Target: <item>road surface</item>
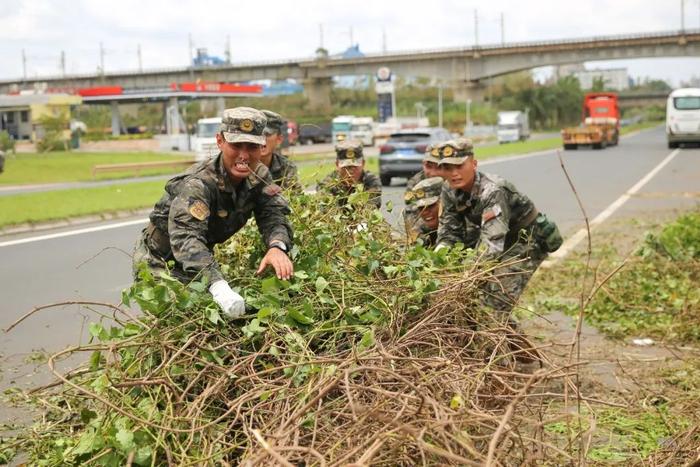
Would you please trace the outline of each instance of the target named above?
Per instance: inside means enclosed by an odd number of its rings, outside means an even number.
[[[140,219],[128,222],[120,221],[94,226],[101,228],[117,225],[119,227],[96,231],[85,230],[88,226],[82,226],[83,233],[52,237],[67,232],[68,228],[39,234],[0,237],[0,282],[1,300],[0,327],[4,328],[35,306],[62,301],[81,300],[119,302],[121,290],[131,284],[131,261],[129,256],[134,242],[144,224]],[[700,148],[667,150],[663,129],[653,129],[625,138],[619,146],[602,150],[581,149],[562,153],[565,164],[590,219],[606,211],[614,218],[695,206],[700,198]],[[583,226],[583,218],[554,150],[533,156],[521,156],[505,160],[486,161],[478,166],[481,170],[498,174],[510,180],[533,200],[540,210],[555,220],[564,234],[570,236]],[[10,333],[2,336],[0,354],[4,359],[30,353],[35,349],[54,350],[79,341],[83,319],[92,319],[94,315],[75,306],[68,306],[43,312],[21,324]],[[392,200],[396,210],[387,217],[396,225],[402,205],[403,184],[385,188],[384,201]],[[621,197],[655,169],[659,168],[633,195],[620,202]],[[616,209],[609,208],[617,201]]]

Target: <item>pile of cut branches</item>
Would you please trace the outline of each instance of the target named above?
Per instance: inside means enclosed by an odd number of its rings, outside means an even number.
[[[143,268],[140,281],[123,294],[123,306],[113,307],[112,321],[90,324],[92,343],[63,350],[48,360],[59,382],[34,392],[28,400],[42,408],[44,417],[16,443],[36,465],[43,465],[396,465],[512,465],[554,458],[570,461],[569,449],[548,445],[544,429],[542,398],[560,398],[542,387],[573,388],[566,369],[545,366],[534,373],[518,372],[513,355],[520,351],[508,338],[513,330],[479,305],[480,284],[491,278],[495,265],[474,257],[473,252],[457,248],[438,252],[397,243],[379,212],[366,208],[367,193],[352,194],[349,208],[338,207],[331,198],[300,195],[291,200],[296,243],[292,253],[297,275],[290,281],[252,275],[264,252],[254,225],[247,227],[217,251],[218,259],[233,286],[239,288],[251,310],[242,320],[224,321],[201,281],[184,285],[166,275],[156,278]],[[86,364],[67,373],[57,370],[62,359],[82,354]],[[136,303],[143,313],[133,317],[128,307]]]

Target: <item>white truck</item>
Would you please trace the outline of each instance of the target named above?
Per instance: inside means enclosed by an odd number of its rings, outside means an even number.
[[[529,120],[528,114],[526,112],[518,111],[503,111],[498,113],[497,137],[499,144],[511,142],[524,141],[530,137]]]
[[[350,138],[362,142],[363,146],[374,146],[374,120],[370,117],[356,117],[351,120],[350,134]]]
[[[192,142],[191,146],[195,153],[195,160],[200,161],[216,155],[219,151],[216,141],[216,134],[220,131],[221,121],[222,121],[220,117],[216,117],[212,118],[202,118],[197,121],[196,131],[192,138]]]

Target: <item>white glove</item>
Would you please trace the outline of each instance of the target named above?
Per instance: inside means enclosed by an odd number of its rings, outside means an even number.
[[[215,282],[210,285],[209,290],[214,300],[228,318],[233,319],[238,318],[245,314],[245,303],[243,298],[237,293],[232,290],[227,282],[223,279]]]

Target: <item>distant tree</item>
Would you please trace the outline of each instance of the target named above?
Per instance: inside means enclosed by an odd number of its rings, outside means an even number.
[[[598,76],[593,79],[591,90],[593,92],[601,92],[606,90],[605,80],[602,76]]]

